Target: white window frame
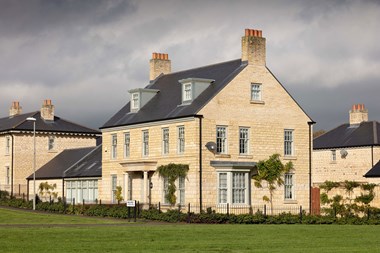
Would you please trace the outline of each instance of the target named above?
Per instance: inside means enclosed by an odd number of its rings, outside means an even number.
[[[112,174],[111,177],[111,197],[112,203],[116,203],[116,198],[115,194],[117,185],[117,176],[116,174]]]
[[[178,126],[177,129],[177,153],[179,154],[183,154],[185,151],[185,127],[183,126]]]
[[[228,127],[226,126],[217,126],[216,129],[216,151],[217,154],[228,154]]]
[[[130,132],[125,132],[124,135],[124,157],[126,158],[130,157]]]
[[[135,110],[138,110],[140,106],[140,95],[137,91],[136,93],[132,93],[131,96],[131,104],[132,102],[131,108]]]
[[[55,150],[55,144],[56,146],[55,140],[55,136],[53,135],[49,135],[48,138],[48,151],[52,151]]]
[[[10,136],[6,136],[6,143],[5,150],[5,154],[8,155],[10,154]]]
[[[112,134],[111,137],[111,159],[116,159],[117,157],[117,134]]]
[[[185,204],[185,198],[186,192],[185,190],[186,186],[186,182],[185,184],[186,179],[185,177],[181,177],[177,179],[175,183],[176,185],[176,194],[175,192],[176,198],[176,204],[178,205],[184,206]],[[168,183],[168,178],[166,177],[162,177],[162,195],[163,203],[167,205],[170,204],[168,200],[166,198],[166,192],[167,194],[169,184]]]
[[[246,127],[239,127],[239,154],[242,155],[248,155],[250,152],[250,128]],[[242,151],[243,149],[243,153]]]
[[[76,203],[81,203],[84,198],[85,203],[95,203],[98,198],[98,179],[89,179],[85,180],[65,180],[66,188],[65,186],[66,192],[66,198],[67,202],[72,203],[74,197]]]
[[[251,83],[251,101],[262,101],[262,84],[258,83]]]
[[[287,200],[293,200],[295,199],[294,192],[294,173],[285,173],[284,176],[284,199]]]
[[[250,180],[250,174],[249,170],[232,170],[230,171],[218,171],[217,182],[218,187],[217,200],[217,204],[226,204],[228,203],[232,205],[250,205],[250,187],[251,189]],[[243,176],[243,181],[240,180],[240,183],[243,182],[242,186],[237,184],[239,180],[235,177],[239,177]],[[222,185],[220,180],[226,180],[226,184]]]
[[[336,162],[337,158],[336,154],[336,150],[331,150],[331,160],[332,162]]]
[[[143,130],[142,133],[142,156],[144,157],[149,156],[149,130]]]
[[[284,156],[294,156],[294,130],[292,129],[285,129],[284,132]]]
[[[170,139],[169,128],[167,127],[163,128],[162,129],[162,154],[165,155],[169,154],[169,141]]]
[[[193,96],[192,91],[193,90],[192,83],[186,83],[184,84],[183,85],[183,102],[188,102],[192,101]]]

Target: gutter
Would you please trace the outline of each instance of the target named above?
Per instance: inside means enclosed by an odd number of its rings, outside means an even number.
[[[11,148],[12,152],[11,159],[11,196],[13,196],[13,189],[14,173],[14,138],[13,134],[10,134],[12,141],[12,146]]]
[[[202,205],[203,201],[202,190],[202,121],[203,115],[195,115],[199,120],[199,196],[200,214],[202,211]]]
[[[312,211],[312,174],[312,126],[317,122],[312,121],[308,121],[310,122],[307,122],[309,127],[309,213],[313,212]]]

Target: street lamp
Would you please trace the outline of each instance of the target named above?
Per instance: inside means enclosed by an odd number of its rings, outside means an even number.
[[[30,121],[34,122],[33,123],[33,142],[34,144],[33,151],[34,149],[33,154],[33,210],[36,210],[36,185],[35,178],[36,160],[36,147],[35,130],[35,126],[36,118],[30,117],[29,117],[25,120]]]

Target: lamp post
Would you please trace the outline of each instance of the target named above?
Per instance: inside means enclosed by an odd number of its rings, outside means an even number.
[[[36,160],[36,142],[35,135],[36,131],[35,130],[35,126],[36,118],[30,117],[29,117],[25,120],[30,121],[34,122],[33,123],[33,210],[36,210],[36,185],[35,178]]]

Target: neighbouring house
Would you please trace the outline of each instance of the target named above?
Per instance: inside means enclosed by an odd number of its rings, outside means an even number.
[[[366,183],[371,183],[380,184],[379,162],[380,158],[380,144],[379,140],[380,134],[380,123],[376,121],[368,121],[368,111],[363,104],[352,105],[352,109],[349,112],[349,122],[341,125],[314,139],[313,150],[313,166],[312,181],[314,187],[318,187],[327,180],[335,182],[355,181],[361,184]],[[372,204],[380,207],[380,190],[377,186],[375,189],[375,198]],[[329,194],[333,195],[337,194],[346,195],[343,189],[336,189]],[[360,189],[356,189],[354,193],[356,195],[361,194]]]
[[[57,197],[64,197],[67,203],[77,202],[93,203],[98,200],[98,186],[101,181],[102,171],[101,166],[102,146],[101,144],[95,147],[89,147],[64,150],[47,163],[37,170],[35,174],[36,184],[36,194],[38,194],[41,199],[47,200],[51,194],[44,194],[45,191],[40,192],[39,187],[41,183],[47,183],[51,186],[56,186],[50,191],[57,194]],[[27,178],[29,187],[29,193],[33,194],[34,190],[33,173]]]
[[[36,169],[47,163],[62,151],[69,148],[91,147],[96,146],[96,139],[100,137],[100,133],[96,130],[79,125],[55,116],[55,108],[50,99],[44,101],[40,111],[31,112],[23,114],[19,102],[13,102],[10,110],[9,117],[0,118],[0,190],[4,190],[8,191],[12,194],[27,194],[27,182],[26,178],[33,172],[34,156],[34,146],[33,127],[35,122],[36,160]]]
[[[255,188],[251,177],[257,172],[256,165],[258,161],[266,159],[273,154],[278,153],[284,163],[292,161],[295,168],[284,176],[285,185],[277,189],[274,198],[274,207],[285,208],[292,206],[308,208],[310,197],[310,177],[311,131],[313,122],[266,66],[266,40],[262,35],[262,31],[246,29],[241,41],[242,51],[242,58],[234,60],[177,72],[171,72],[171,61],[167,54],[153,53],[150,63],[150,82],[146,87],[129,90],[131,100],[101,127],[103,142],[101,199],[115,202],[114,192],[117,186],[122,186],[124,200],[137,200],[146,205],[160,203],[162,208],[170,203],[166,197],[168,190],[168,178],[160,176],[156,171],[159,166],[171,163],[189,165],[188,176],[176,180],[176,204],[197,206],[202,210],[208,207],[216,208],[228,205],[232,208],[244,207],[254,209],[255,206],[264,205],[263,196],[268,194],[268,189]]]

